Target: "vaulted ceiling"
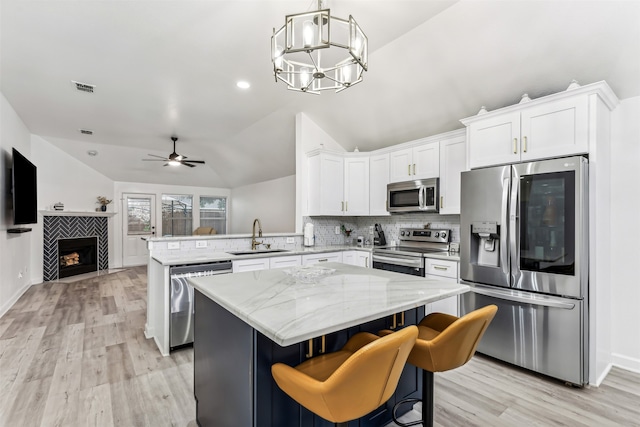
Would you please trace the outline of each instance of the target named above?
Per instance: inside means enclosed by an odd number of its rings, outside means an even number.
[[[233,188],[295,174],[294,155],[295,113],[304,112],[347,150],[367,151],[462,127],[458,119],[476,114],[482,105],[491,110],[518,102],[525,91],[532,98],[566,89],[573,78],[584,84],[605,79],[621,99],[640,95],[640,1],[537,1],[329,0],[332,15],[345,18],[352,13],[370,40],[370,68],[361,84],[337,94],[326,92],[319,96],[288,91],[282,83],[274,83],[270,58],[271,30],[284,24],[284,15],[318,8],[315,0],[107,1],[1,0],[0,89],[34,135],[38,135],[114,180]],[[193,159],[207,160],[205,166],[172,168],[162,166],[162,162],[142,162],[150,154],[165,156],[172,151],[170,136],[179,136],[177,151]],[[72,80],[96,85],[94,94],[76,92]],[[235,86],[238,80],[250,81],[251,88],[243,91]],[[78,129],[93,129],[93,136],[82,135]],[[99,153],[89,157],[89,149]]]

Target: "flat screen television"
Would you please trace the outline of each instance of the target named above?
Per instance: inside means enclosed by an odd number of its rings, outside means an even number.
[[[14,225],[33,224],[37,223],[37,167],[13,147],[12,160],[12,190],[13,212]]]

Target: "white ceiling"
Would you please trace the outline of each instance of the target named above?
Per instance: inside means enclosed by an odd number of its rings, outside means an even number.
[[[518,102],[525,91],[533,98],[565,89],[573,78],[584,84],[605,79],[621,99],[640,95],[640,1],[537,1],[329,0],[332,15],[345,18],[352,14],[370,38],[370,67],[362,83],[339,94],[324,93],[320,96],[291,92],[273,79],[269,55],[271,30],[284,24],[284,15],[315,9],[318,2],[308,0],[92,1],[43,1],[1,0],[0,88],[29,129],[113,180],[232,188],[294,174],[295,113],[304,112],[346,149],[366,151],[462,127],[458,120],[476,113],[483,104],[490,110]],[[167,156],[172,150],[170,135],[179,136],[177,152],[208,163],[191,169],[162,167],[162,162],[142,162],[148,153]],[[94,95],[76,92],[70,80],[96,84]],[[244,92],[234,85],[240,79],[251,81],[252,87]],[[93,129],[94,136],[80,135],[79,128]],[[98,157],[89,157],[86,150],[98,150]]]

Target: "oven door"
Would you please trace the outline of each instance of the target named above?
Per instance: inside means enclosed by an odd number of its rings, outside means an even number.
[[[403,256],[395,255],[391,256],[373,253],[373,268],[383,270],[407,274],[424,277],[424,258],[420,257]]]

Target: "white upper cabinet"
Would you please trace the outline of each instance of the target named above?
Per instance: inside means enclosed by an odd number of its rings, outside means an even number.
[[[613,109],[618,100],[605,82],[596,83],[565,91],[501,109],[461,120],[467,126],[469,165],[471,169],[488,166],[575,155],[589,153],[590,143],[596,139],[602,111]]]
[[[467,150],[465,133],[464,134],[441,140],[440,145],[440,214],[460,214],[460,201],[461,189],[460,185],[461,179],[461,173],[466,170],[466,160]]]
[[[337,154],[319,152],[310,155],[308,159],[309,179],[309,215],[319,215],[336,216],[349,215],[353,216],[360,215],[369,215],[369,157],[365,155],[354,157],[347,157]]]
[[[587,94],[575,98],[563,99],[532,107],[522,111],[521,122],[521,161],[527,161],[542,158],[546,158],[585,153],[588,153],[588,105]]]
[[[439,176],[439,143],[436,141],[419,145],[414,147],[391,152],[390,155],[390,182],[399,182],[417,179],[433,178]]]
[[[370,156],[370,172],[369,189],[370,193],[369,202],[369,215],[375,216],[390,215],[387,209],[387,185],[389,182],[389,172],[390,168],[389,161],[389,153],[385,154]]]
[[[439,142],[430,142],[413,148],[413,161],[412,170],[414,175],[413,179],[418,179],[435,178],[439,177],[440,172],[439,169]]]
[[[356,157],[350,158],[348,157],[344,159],[344,209],[343,214],[354,216],[369,215],[369,187],[370,183],[369,168],[369,156],[364,157]]]
[[[336,216],[343,215],[344,209],[344,162],[342,156],[328,153],[319,153],[308,158],[309,180],[308,182],[309,186],[309,215],[323,215]]]
[[[471,168],[500,164],[515,163],[520,161],[520,155],[518,147],[518,142],[520,134],[520,113],[516,112],[489,118],[485,120],[472,123],[469,127],[469,162]]]
[[[412,178],[411,166],[413,162],[412,149],[410,148],[391,152],[389,156],[390,166],[390,175],[389,182],[399,182],[411,180]]]

